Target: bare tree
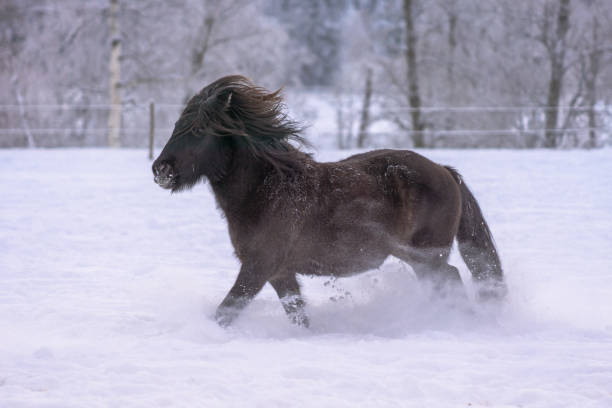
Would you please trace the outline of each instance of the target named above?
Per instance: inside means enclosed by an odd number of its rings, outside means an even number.
[[[567,42],[567,35],[570,25],[570,0],[558,0],[558,6],[556,18],[556,29],[553,33],[550,27],[552,22],[549,3],[546,7],[542,22],[540,40],[546,48],[548,54],[550,65],[550,75],[548,83],[548,90],[546,107],[545,132],[545,146],[551,148],[557,147],[559,138],[558,123],[558,119],[559,113],[558,108],[562,90],[564,73],[566,69],[565,64],[565,59],[568,47]]]
[[[3,28],[0,32],[0,50],[0,72],[4,72],[8,77],[6,82],[10,82],[11,86],[10,93],[2,95],[4,101],[9,101],[14,100],[18,108],[19,122],[25,134],[26,146],[31,148],[36,146],[35,140],[30,128],[29,118],[24,105],[24,100],[23,89],[27,82],[23,77],[28,75],[26,58],[22,55],[25,48],[26,36],[25,28],[26,22],[31,15],[35,5],[26,1],[20,4],[13,2],[6,2],[3,6],[3,11],[0,15],[0,22]],[[5,88],[4,93],[10,90]],[[17,122],[13,125],[17,127]],[[5,123],[8,125],[8,119]]]
[[[602,95],[600,84],[602,73],[610,61],[609,57],[612,56],[612,45],[608,40],[612,34],[610,28],[610,15],[609,10],[602,6],[600,2],[589,3],[589,14],[586,21],[591,24],[586,31],[584,44],[582,44],[581,63],[581,74],[584,79],[585,87],[584,103],[586,106],[587,121],[589,130],[589,136],[585,145],[589,148],[596,148],[599,144],[599,124],[597,110],[597,105]]]
[[[340,55],[343,62],[334,89],[337,102],[336,106],[339,138],[339,147],[352,147],[353,142],[356,147],[364,147],[369,137],[369,128],[375,119],[372,114],[372,102],[374,94],[377,66],[374,39],[375,35],[372,25],[373,19],[373,13],[378,3],[371,0],[366,2],[353,2],[351,11],[347,15],[343,22],[340,40]],[[354,101],[361,98],[361,105],[358,109]],[[356,132],[356,137],[353,141],[353,133]],[[355,124],[358,129],[353,129]]]
[[[119,22],[119,0],[110,0],[109,19],[109,34],[111,42],[110,60],[109,67],[109,96],[110,104],[108,120],[108,143],[110,147],[119,147],[121,143],[120,139],[121,125],[121,91],[120,87],[121,73],[121,36]]]
[[[459,19],[458,17],[457,4],[456,0],[451,0],[445,4],[444,10],[446,14],[448,25],[448,35],[447,39],[448,47],[448,55],[446,79],[448,90],[447,103],[451,106],[455,106],[457,100],[456,95],[456,70],[457,36],[457,24]],[[454,116],[450,113],[446,118],[445,124],[446,129],[454,129]]]
[[[360,119],[359,130],[357,138],[357,147],[361,148],[364,147],[366,140],[368,136],[368,129],[370,122],[370,110],[372,95],[372,68],[368,67],[366,70],[364,93]]]
[[[27,145],[30,149],[36,147],[35,141],[30,128],[29,122],[25,108],[22,94],[19,85],[19,74],[15,73],[11,81],[14,91],[19,110],[19,113],[21,120],[24,132],[26,135]]]
[[[417,68],[417,61],[416,52],[418,39],[413,16],[413,0],[403,0],[403,11],[405,27],[406,47],[405,53],[408,87],[408,98],[412,120],[413,140],[414,147],[424,147],[424,124],[422,119],[421,106],[421,99],[419,89],[419,78]]]

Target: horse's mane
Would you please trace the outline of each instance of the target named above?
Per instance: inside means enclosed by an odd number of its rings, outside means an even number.
[[[302,127],[287,116],[280,89],[274,92],[269,92],[263,88],[253,85],[246,77],[236,75],[221,78],[207,86],[189,101],[176,127],[194,131],[197,134],[203,132],[217,136],[234,136],[238,143],[244,143],[255,157],[265,161],[281,172],[296,172],[302,167],[303,159],[306,155],[289,142],[293,141],[303,146],[307,144],[300,134]]]

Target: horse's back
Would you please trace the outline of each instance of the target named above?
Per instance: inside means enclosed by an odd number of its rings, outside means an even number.
[[[337,163],[347,164],[358,168],[373,176],[395,176],[396,179],[400,179],[407,183],[411,183],[425,186],[433,190],[442,192],[449,188],[453,189],[454,180],[448,169],[413,151],[406,150],[381,149],[353,155]]]

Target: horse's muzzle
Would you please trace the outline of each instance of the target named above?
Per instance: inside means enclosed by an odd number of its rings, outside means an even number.
[[[154,180],[157,184],[163,188],[168,189],[173,188],[176,184],[176,175],[171,165],[163,162],[159,164],[155,163],[153,167]]]

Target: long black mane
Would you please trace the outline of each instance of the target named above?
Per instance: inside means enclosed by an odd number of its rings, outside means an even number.
[[[288,117],[281,95],[281,89],[274,92],[268,92],[263,88],[256,86],[243,76],[234,75],[221,78],[202,89],[198,94],[191,98],[176,125],[177,131],[181,133],[192,133],[196,135],[213,135],[217,137],[233,137],[237,142],[245,145],[255,157],[266,162],[281,172],[300,170],[303,154],[292,143],[302,146],[308,145],[300,135],[302,126]]]

